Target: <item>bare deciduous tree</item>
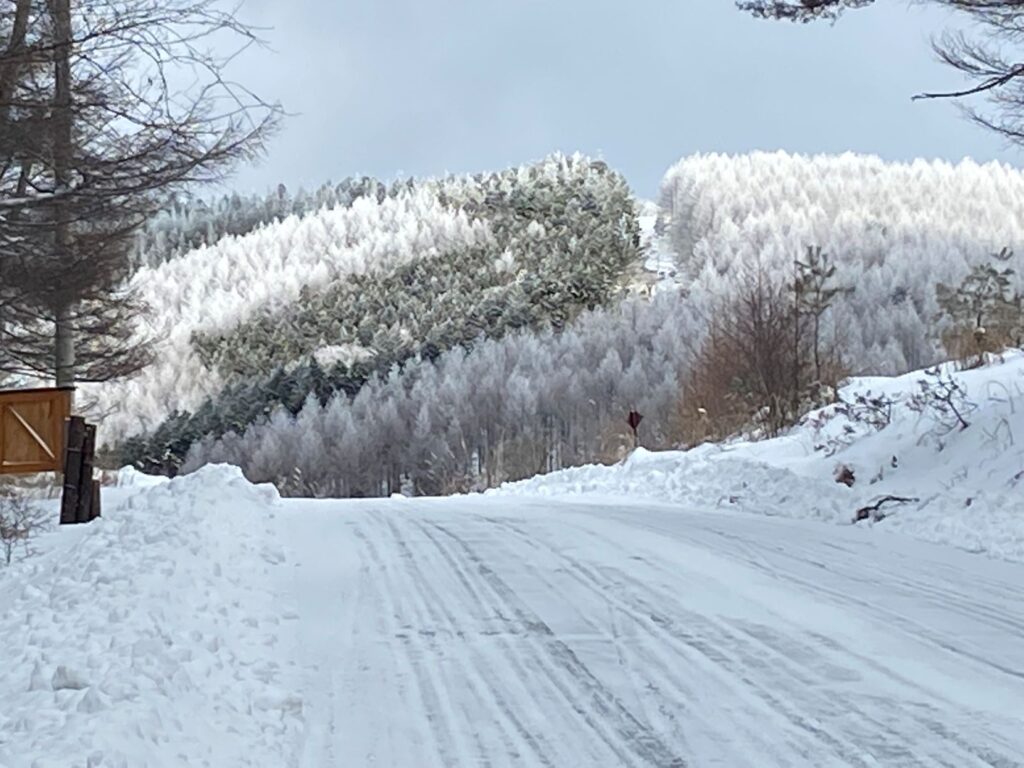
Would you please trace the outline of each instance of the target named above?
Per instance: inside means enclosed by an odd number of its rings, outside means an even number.
[[[0,367],[12,372],[54,375],[58,385],[123,376],[146,362],[145,344],[133,328],[141,308],[126,288],[133,234],[170,193],[200,183],[218,180],[237,162],[256,156],[278,121],[281,111],[225,77],[232,58],[258,40],[253,30],[214,0],[76,0],[19,0],[0,18],[0,90],[0,348]]]
[[[27,554],[31,553],[30,545],[31,539],[45,528],[47,521],[45,513],[9,487],[0,486],[0,557],[6,565],[10,565],[16,552],[20,548]]]
[[[777,435],[794,421],[800,401],[802,378],[797,370],[800,364],[792,338],[795,310],[785,287],[776,283],[761,269],[746,277],[733,296],[719,303],[710,318],[708,335],[687,376],[683,393],[684,427],[688,441],[695,442],[706,439],[719,440],[749,428],[769,437]]]

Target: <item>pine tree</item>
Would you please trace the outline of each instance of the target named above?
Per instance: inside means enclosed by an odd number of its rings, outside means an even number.
[[[797,272],[794,284],[794,321],[798,339],[802,340],[807,332],[812,355],[814,384],[819,386],[823,380],[822,319],[832,306],[837,296],[853,291],[836,284],[836,266],[822,250],[821,246],[808,246],[804,259],[795,262]],[[798,370],[801,366],[799,355],[802,344],[798,341],[796,350]],[[804,329],[801,325],[802,318],[810,318],[810,329]]]
[[[941,283],[936,286],[936,298],[942,313],[953,322],[942,338],[949,353],[969,366],[980,365],[986,353],[996,352],[1010,345],[1020,344],[1022,329],[1022,308],[1024,301],[1020,292],[1014,289],[1012,279],[1016,271],[1007,265],[1013,257],[1013,252],[1005,247],[998,253],[993,255],[993,261],[975,266],[956,288]]]

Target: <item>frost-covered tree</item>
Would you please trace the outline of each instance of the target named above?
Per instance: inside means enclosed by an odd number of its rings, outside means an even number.
[[[326,362],[325,351],[349,350],[353,353],[330,364],[335,389],[354,395],[373,377],[384,375],[413,358],[431,362],[455,347],[472,347],[482,338],[497,338],[519,329],[565,328],[579,312],[605,305],[619,292],[620,279],[641,254],[635,204],[623,177],[581,156],[554,156],[540,163],[476,178],[463,177],[418,184],[413,193],[433,201],[437,215],[456,216],[472,235],[457,240],[416,242],[424,232],[420,222],[397,262],[378,261],[372,267],[328,276],[321,282],[308,281],[297,290],[297,301],[284,301],[280,286],[260,305],[249,305],[238,321],[191,328],[192,355],[215,375],[202,377],[219,385],[186,423],[175,420],[174,430],[158,429],[159,446],[142,439],[130,441],[124,455],[134,462],[152,461],[151,467],[166,471],[167,442],[180,446],[201,437],[247,426],[279,404],[296,413],[311,388],[305,380],[311,361]],[[305,236],[328,248],[337,248],[337,237],[322,230],[323,215],[304,220]],[[183,262],[180,258],[160,270],[165,272]],[[372,245],[392,245],[382,237]]]
[[[804,257],[795,261],[796,273],[793,286],[793,305],[795,340],[795,369],[799,372],[803,366],[801,356],[802,340],[806,339],[811,351],[814,382],[818,384],[824,383],[824,367],[827,357],[831,357],[834,364],[840,363],[834,358],[837,351],[834,347],[828,355],[823,348],[822,329],[823,319],[838,296],[851,290],[836,284],[836,267],[819,246],[808,246]],[[797,392],[802,388],[802,382],[798,379]]]
[[[1005,265],[1013,259],[1013,252],[1005,248],[993,256],[993,261],[975,266],[956,288],[941,283],[936,286],[937,301],[943,313],[953,322],[943,335],[943,340],[949,353],[959,360],[971,360],[980,365],[986,352],[998,352],[1008,346],[1021,343],[1024,298],[1011,282],[1016,270]]]
[[[438,494],[489,487],[507,480],[590,461],[613,460],[632,445],[624,419],[631,407],[645,413],[642,443],[649,448],[667,448],[677,443],[675,415],[680,394],[679,380],[691,356],[690,341],[701,329],[686,296],[667,292],[651,301],[633,298],[616,307],[586,312],[563,331],[520,332],[444,352],[431,363],[420,357],[370,378],[353,397],[342,389],[325,403],[309,397],[294,415],[281,406],[240,432],[200,439],[190,450],[185,472],[211,461],[228,461],[240,465],[251,479],[277,483],[285,492],[308,495],[371,496],[403,491],[419,494]]]
[[[135,432],[154,430],[172,411],[197,411],[206,399],[222,391],[226,382],[217,372],[205,369],[190,341],[193,332],[235,327],[260,308],[273,304],[284,306],[300,301],[304,291],[315,291],[355,273],[372,275],[441,249],[484,242],[489,236],[485,222],[471,221],[465,213],[440,204],[435,190],[424,187],[381,200],[362,197],[351,206],[320,210],[303,218],[292,216],[241,237],[221,239],[215,246],[195,250],[154,267],[142,267],[132,278],[131,287],[152,311],[138,332],[154,339],[154,362],[134,377],[110,382],[101,387],[82,386],[78,394],[92,416],[103,421],[99,434],[108,446]],[[356,345],[323,348],[321,362],[340,360],[355,363],[367,352]]]
[[[723,296],[733,289],[736,275],[759,264],[771,274],[792,274],[794,254],[803,253],[809,243],[821,247],[835,268],[834,283],[856,291],[836,295],[821,325],[822,339],[842,335],[847,364],[853,373],[899,373],[933,364],[945,355],[939,340],[944,326],[934,290],[936,284],[958,285],[973,267],[987,262],[1004,245],[1019,252],[1024,243],[1024,173],[1003,164],[925,162],[887,163],[878,158],[852,155],[809,157],[778,152],[743,155],[697,155],[683,159],[667,173],[662,186],[662,218],[684,282],[694,295]],[[1020,274],[1011,276],[1015,291],[1024,288]]]
[[[61,387],[79,380],[106,380],[136,369],[145,358],[132,336],[134,309],[123,288],[132,233],[155,209],[158,198],[169,191],[218,178],[238,160],[254,156],[276,123],[279,112],[225,77],[231,41],[255,42],[253,30],[210,0],[19,0],[0,9],[0,194],[4,215],[0,217],[0,302],[4,307],[0,364],[21,373],[52,376]],[[207,44],[216,38],[222,53],[213,53]]]
[[[225,237],[245,235],[262,226],[281,221],[290,216],[302,217],[324,208],[349,207],[358,199],[366,197],[381,201],[387,196],[393,197],[411,188],[412,180],[396,182],[389,185],[368,177],[349,177],[336,184],[329,182],[311,192],[301,188],[293,194],[283,183],[267,194],[242,196],[236,193],[209,200],[202,199],[189,192],[181,192],[169,197],[161,211],[149,219],[135,237],[133,261],[136,267],[153,267],[203,246],[213,246]]]

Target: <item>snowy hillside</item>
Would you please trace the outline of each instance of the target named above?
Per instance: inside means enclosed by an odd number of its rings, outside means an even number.
[[[676,290],[679,286],[676,258],[668,239],[659,229],[659,219],[661,215],[661,208],[656,202],[645,200],[638,202],[638,216],[645,259],[643,266],[643,274],[636,282],[647,289],[646,293],[653,294],[661,290]]]
[[[936,283],[957,284],[971,265],[988,263],[995,251],[1024,241],[1024,213],[1012,201],[1024,198],[1022,175],[1001,165],[888,164],[855,155],[808,158],[778,154],[688,157],[666,175],[661,207],[634,199],[623,179],[598,161],[557,156],[530,166],[418,184],[391,197],[359,197],[352,206],[292,219],[195,251],[137,275],[138,287],[155,308],[156,363],[132,381],[82,388],[102,420],[101,442],[119,449],[120,462],[170,474],[221,457],[243,466],[249,479],[289,485],[292,493],[352,492],[387,495],[401,487],[427,493],[476,488],[578,463],[609,459],[628,442],[621,426],[621,409],[643,406],[656,448],[679,444],[679,395],[718,302],[759,262],[779,281],[788,281],[807,244],[819,244],[838,262],[838,295],[822,319],[821,335],[844,373],[898,373],[950,357],[941,345]],[[467,355],[496,375],[493,387],[474,377],[479,392],[466,393],[447,362]],[[312,434],[339,454],[325,465],[326,450],[288,450],[299,434]],[[623,285],[642,298],[661,292],[659,307],[619,301]],[[533,341],[552,350],[552,362],[526,362]],[[1020,285],[1022,249],[1008,263]],[[560,391],[555,398],[541,392],[550,379]],[[460,406],[445,405],[458,392]]]
[[[410,210],[397,236],[386,223],[370,221],[359,234],[325,230],[319,215],[297,222],[312,232],[306,251],[322,252],[323,274],[313,276],[293,271],[261,275],[247,292],[204,314],[202,321],[170,322],[158,363],[131,384],[104,396],[124,410],[102,426],[105,441],[120,444],[121,461],[152,471],[175,472],[196,442],[241,431],[280,409],[294,416],[310,396],[323,404],[336,395],[351,398],[375,377],[389,377],[414,359],[430,364],[442,354],[514,333],[567,328],[584,310],[610,306],[620,295],[629,270],[641,262],[641,240],[633,196],[622,176],[587,157],[554,155],[540,162],[495,173],[420,183],[409,196],[424,195],[423,210]],[[188,270],[205,251],[197,251],[160,268],[179,288],[189,280]],[[343,219],[358,211],[397,207],[408,197],[400,193],[396,202],[359,201],[351,208],[332,212]],[[278,227],[268,227],[263,245],[248,237],[237,240],[236,251],[264,247],[274,251]],[[349,246],[364,254],[372,268],[337,269]],[[221,265],[211,271],[224,286],[234,285]],[[211,298],[206,291],[188,289],[204,309]],[[226,246],[219,245],[208,254],[217,262]]]
[[[155,425],[174,409],[191,409],[224,387],[222,376],[202,365],[191,343],[192,333],[232,327],[266,304],[281,306],[297,301],[304,286],[315,289],[352,274],[387,270],[414,258],[427,258],[454,246],[484,243],[488,235],[486,224],[438,202],[436,189],[426,186],[379,202],[374,198],[360,198],[350,206],[320,211],[302,218],[292,217],[240,237],[227,237],[212,247],[203,247],[153,268],[139,269],[131,283],[152,310],[140,334],[154,340],[155,362],[131,380],[82,387],[85,403],[95,402],[94,412],[103,417],[102,440],[109,443]]]
[[[620,465],[573,468],[502,487],[492,493],[562,496],[596,494],[674,502],[685,507],[742,510],[750,513],[851,523],[855,512],[889,495],[914,500],[902,503],[886,502],[878,509],[887,515],[876,527],[1003,558],[1024,561],[1024,411],[1024,353],[1013,353],[980,369],[958,372],[944,366],[941,381],[921,371],[894,378],[854,379],[840,393],[849,407],[834,405],[808,415],[801,424],[780,438],[756,442],[735,441],[723,445],[707,444],[685,452],[650,452],[640,449]],[[854,474],[851,488],[835,480],[845,467]],[[964,428],[950,406],[958,411],[968,426]],[[922,394],[922,382],[926,382],[933,395]],[[950,392],[945,405],[940,394]]]
[[[933,289],[937,282],[958,283],[973,266],[983,263],[1005,246],[1016,252],[1017,287],[1024,285],[1024,173],[999,163],[980,165],[968,159],[956,165],[943,162],[888,163],[870,155],[808,156],[760,152],[734,156],[711,154],[686,157],[668,171],[662,183],[661,200],[667,235],[685,283],[699,295],[720,296],[737,277],[760,267],[776,279],[791,279],[794,262],[811,246],[819,246],[837,263],[837,283],[855,290],[838,298],[833,327],[841,333],[857,373],[899,373],[929,365],[944,357],[937,346],[939,310]]]

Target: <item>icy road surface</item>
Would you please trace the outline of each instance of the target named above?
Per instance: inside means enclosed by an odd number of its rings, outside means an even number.
[[[770,768],[774,766],[944,766],[955,768],[1024,766],[1024,567],[875,531],[780,519],[692,512],[664,505],[485,497],[438,501],[286,502],[275,519],[293,577],[293,643],[306,726],[297,762],[305,768],[417,768],[471,766]]]

